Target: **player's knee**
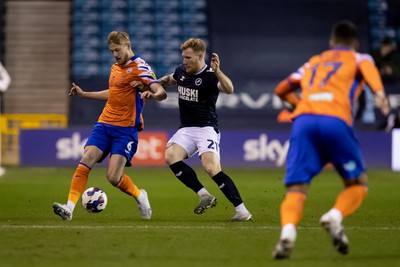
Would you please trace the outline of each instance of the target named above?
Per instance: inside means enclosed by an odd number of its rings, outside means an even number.
[[[116,175],[116,174],[111,172],[107,172],[106,176],[108,180],[112,185],[116,187],[118,184],[120,180],[121,176]]]
[[[82,157],[80,162],[84,163],[86,165],[91,168],[93,167],[96,162],[100,159],[101,155],[102,154],[96,153],[98,152],[94,150],[93,147],[85,147],[84,153]]]
[[[171,165],[175,163],[172,153],[167,150],[166,150],[165,154],[165,158],[167,165]]]
[[[207,174],[211,177],[213,177],[219,173],[220,171],[221,173],[221,167],[220,169],[219,165],[213,164],[205,164],[207,165],[203,165],[203,168]]]
[[[367,175],[368,174],[364,173],[363,174],[362,173],[358,179],[359,183],[362,185],[367,186],[368,184],[368,180]]]
[[[179,153],[177,153],[172,149],[167,149],[165,152],[165,159],[168,166],[169,166],[179,161],[185,160],[183,159],[186,157],[182,157]]]
[[[367,187],[368,185],[368,179],[366,173],[362,173],[358,178],[350,179],[346,179],[345,182],[345,186],[348,187],[354,185],[362,185]]]
[[[309,193],[308,192],[309,185],[305,183],[298,183],[296,184],[292,184],[286,185],[286,188],[287,192],[297,192],[305,194]]]
[[[82,157],[80,161],[81,162],[88,166],[88,167],[92,168],[96,161],[95,157],[92,155],[88,153],[85,153]]]

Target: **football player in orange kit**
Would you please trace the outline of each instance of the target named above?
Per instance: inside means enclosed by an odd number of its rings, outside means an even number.
[[[124,32],[114,31],[109,34],[108,40],[109,48],[116,61],[112,66],[109,78],[109,89],[95,92],[84,92],[80,87],[73,83],[69,95],[77,95],[81,97],[107,101],[103,110],[89,137],[84,149],[84,153],[72,178],[67,204],[53,203],[53,211],[64,220],[71,220],[75,206],[86,186],[89,174],[96,162],[100,162],[110,154],[106,176],[110,183],[135,199],[138,204],[142,219],[150,220],[152,213],[146,190],[137,188],[130,177],[123,173],[124,166],[131,166],[130,162],[138,147],[138,132],[143,129],[144,125],[142,114],[145,99],[161,101],[167,97],[165,90],[159,83],[150,66],[142,59],[132,51],[129,35]],[[142,92],[130,84],[135,81],[140,81],[147,85],[148,90]]]
[[[347,254],[349,243],[342,225],[342,220],[359,208],[367,193],[367,175],[360,148],[352,127],[352,108],[363,88],[365,82],[369,85],[375,95],[376,103],[386,117],[390,112],[389,105],[379,73],[370,55],[356,52],[358,45],[357,30],[355,25],[348,21],[342,21],[334,25],[331,34],[330,49],[313,57],[285,80],[279,83],[275,90],[276,94],[282,99],[296,107],[292,115],[293,124],[287,160],[285,183],[287,190],[286,196],[280,207],[281,223],[282,228],[279,241],[276,246],[272,256],[276,259],[289,259],[296,240],[297,234],[296,227],[302,217],[308,189],[312,179],[317,175],[328,162],[332,163],[336,170],[343,180],[345,188],[338,196],[333,207],[320,218],[320,223],[331,236],[334,246],[339,253]],[[301,87],[301,99],[293,92]]]

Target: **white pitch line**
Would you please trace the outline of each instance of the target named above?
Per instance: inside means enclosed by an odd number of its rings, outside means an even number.
[[[185,226],[169,225],[165,226],[155,225],[97,225],[86,225],[82,226],[76,225],[69,225],[65,224],[63,225],[0,225],[0,229],[85,229],[89,230],[108,229],[173,229],[205,229],[209,230],[232,229],[240,229],[249,230],[256,229],[277,230],[281,228],[278,226],[237,226],[232,225],[232,227],[228,226]],[[345,230],[383,230],[396,231],[400,230],[400,227],[346,227]],[[305,230],[319,230],[323,228],[319,227],[298,227],[298,229]]]

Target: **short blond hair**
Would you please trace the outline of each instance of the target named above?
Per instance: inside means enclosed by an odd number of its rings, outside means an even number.
[[[190,38],[181,45],[181,47],[180,47],[182,51],[188,49],[188,48],[192,48],[194,52],[205,52],[206,50],[206,46],[205,42],[201,39],[197,38]]]
[[[115,44],[119,45],[123,44],[130,43],[130,38],[128,34],[128,33],[120,31],[113,31],[109,34],[108,39],[108,44]]]

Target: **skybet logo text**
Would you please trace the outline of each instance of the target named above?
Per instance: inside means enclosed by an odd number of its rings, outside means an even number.
[[[167,133],[161,132],[148,132],[144,133],[139,133],[139,142],[138,149],[132,160],[132,164],[139,165],[154,166],[159,165],[161,166],[165,164],[165,158],[164,153],[167,140]],[[73,132],[71,136],[67,137],[59,138],[56,143],[56,156],[58,160],[79,160],[83,156],[84,148],[88,138],[84,136],[79,132]]]
[[[268,160],[274,162],[277,167],[281,167],[285,163],[289,146],[289,140],[286,140],[283,144],[280,140],[274,139],[268,140],[267,134],[261,134],[258,139],[249,139],[245,141],[243,145],[244,155],[244,161],[264,161]]]
[[[161,166],[165,165],[165,150],[167,139],[167,133],[163,132],[147,132],[145,133],[139,133],[139,143],[138,150],[132,160],[132,164],[136,165],[157,166],[155,165]]]
[[[74,132],[71,137],[67,137],[58,139],[56,143],[56,147],[57,153],[56,155],[57,159],[64,160],[77,160],[81,158],[83,154],[84,145],[86,144],[87,140],[87,138],[82,138],[80,133],[78,132]]]

